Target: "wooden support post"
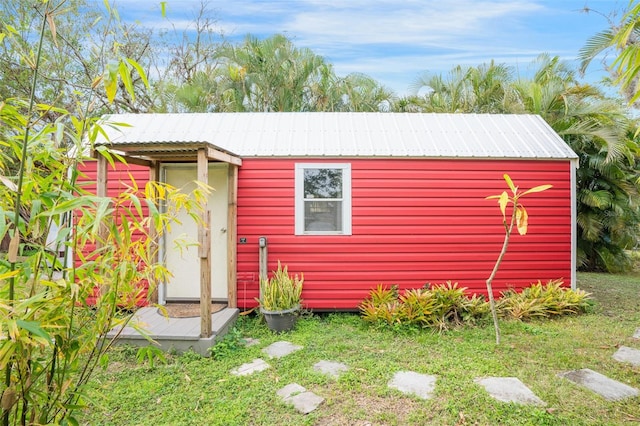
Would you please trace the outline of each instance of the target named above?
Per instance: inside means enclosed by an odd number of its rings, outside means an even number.
[[[149,221],[149,236],[150,240],[149,247],[150,254],[149,258],[152,263],[157,263],[159,260],[159,252],[158,252],[160,245],[159,237],[155,227],[153,221]],[[154,282],[154,283],[148,282],[149,290],[148,300],[153,303],[158,303],[158,285],[162,285],[162,283]],[[153,162],[149,167],[149,181],[154,182],[158,182],[160,178],[159,175],[159,164]],[[158,206],[156,203],[156,209]]]
[[[198,227],[199,254],[200,260],[200,305],[201,327],[201,337],[206,338],[211,336],[212,329],[211,312],[211,269],[210,256],[211,250],[210,213],[207,200],[201,214],[201,222]],[[207,151],[199,148],[197,160],[197,172],[198,180],[206,184],[209,182],[208,175],[208,162]]]
[[[211,272],[210,249],[206,256],[200,258],[200,271],[201,293],[200,303],[201,325],[201,337],[205,338],[211,336],[212,330],[211,305]],[[211,246],[211,234],[207,228],[205,239],[206,239],[206,245]],[[208,224],[210,222],[210,211],[207,211],[206,219]]]
[[[266,280],[268,277],[268,271],[267,273],[268,265],[268,246],[266,237],[261,236],[259,239],[259,281]],[[262,287],[261,284],[259,288],[260,291],[259,298],[263,298],[261,292]]]
[[[102,154],[98,154],[97,158],[96,195],[99,197],[108,197],[108,192],[107,184],[108,166],[107,160]],[[101,249],[104,245],[104,241],[106,237],[107,229],[103,226],[99,227],[98,239],[96,245],[96,249]]]
[[[229,163],[228,176],[228,201],[227,224],[227,257],[228,261],[227,268],[228,274],[227,278],[228,296],[228,307],[233,308],[237,308],[237,215],[237,196],[238,174],[238,166]]]

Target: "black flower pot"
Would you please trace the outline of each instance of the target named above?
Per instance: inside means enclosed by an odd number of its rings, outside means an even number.
[[[297,318],[297,313],[299,306],[291,309],[279,311],[270,311],[261,309],[261,312],[264,316],[270,330],[279,333],[289,331],[294,328]]]

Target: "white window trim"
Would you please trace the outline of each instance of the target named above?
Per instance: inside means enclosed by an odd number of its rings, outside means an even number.
[[[295,235],[352,235],[352,217],[351,174],[351,163],[295,163]],[[304,169],[316,169],[318,168],[333,169],[342,169],[343,195],[342,216],[343,231],[304,231]]]

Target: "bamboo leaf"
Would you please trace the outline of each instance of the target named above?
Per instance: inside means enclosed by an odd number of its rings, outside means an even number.
[[[117,90],[117,82],[118,64],[109,63],[106,68],[104,74],[104,86],[108,101],[111,103],[115,98]]]
[[[134,193],[130,194],[130,200],[137,213],[139,217],[143,216],[142,208],[140,200]]]
[[[145,72],[141,65],[132,59],[128,58],[126,58],[126,60],[131,66],[135,68],[138,74],[142,80],[145,86],[148,88],[149,86],[148,80]]]
[[[31,321],[17,320],[16,322],[17,326],[28,331],[32,334],[36,336],[40,337],[48,341],[52,340],[50,336],[44,329],[42,329],[39,322],[35,321]]]
[[[5,323],[6,328],[11,339],[12,340],[14,341],[20,336],[19,329],[15,320],[10,320]]]
[[[21,272],[18,270],[12,270],[14,271],[9,271],[2,274],[0,274],[0,281],[3,281],[11,278],[18,275]]]
[[[103,82],[104,78],[104,76],[98,76],[94,78],[91,85],[91,88],[94,89],[99,86],[99,84]]]
[[[17,345],[14,344],[6,339],[4,335],[0,334],[1,339],[0,340],[3,344],[0,347],[0,370],[4,370],[9,362],[10,362],[15,351],[16,351]]]
[[[15,192],[17,191],[17,187],[15,183],[6,177],[2,175],[0,175],[0,181],[10,190]]]
[[[51,12],[47,12],[46,15],[46,20],[50,30],[51,31],[52,39],[56,47],[58,47],[57,38],[57,32],[55,22],[53,18],[53,13]]]
[[[16,263],[17,259],[20,241],[20,234],[18,230],[17,229],[14,233],[13,237],[11,239],[8,250],[8,261],[11,263]]]
[[[131,80],[130,70],[127,66],[125,62],[120,62],[118,69],[118,74],[125,87],[126,90],[129,95],[135,102],[135,96],[132,79]]]
[[[7,222],[7,218],[4,210],[0,209],[0,241],[4,238],[6,233],[8,229]]]

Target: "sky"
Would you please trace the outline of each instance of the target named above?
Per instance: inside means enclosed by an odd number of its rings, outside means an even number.
[[[277,33],[285,34],[299,47],[307,47],[333,64],[336,75],[343,76],[355,72],[367,74],[400,96],[412,93],[411,86],[423,75],[447,74],[455,65],[475,66],[492,61],[513,67],[517,75],[527,76],[533,60],[543,52],[574,63],[580,50],[591,36],[609,27],[609,18],[619,22],[621,12],[628,4],[629,0],[270,0],[209,0],[207,10],[226,40],[239,43],[249,34],[263,39]],[[160,13],[160,0],[118,0],[115,5],[124,21],[136,21],[140,25],[177,32],[193,29],[193,21],[200,8],[201,0],[166,0],[166,17]],[[596,84],[604,75],[603,66],[596,60],[583,79]],[[594,10],[586,14],[585,7]]]

